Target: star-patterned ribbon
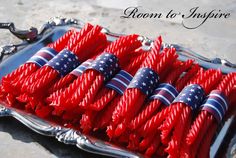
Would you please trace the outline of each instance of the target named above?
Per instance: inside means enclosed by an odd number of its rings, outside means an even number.
[[[219,123],[220,123],[224,116],[228,108],[228,104],[227,99],[223,93],[221,91],[217,90],[213,90],[207,97],[207,98],[204,102],[204,103],[201,107],[203,108],[201,109],[207,111],[212,114],[214,114],[213,115]]]
[[[87,70],[92,69],[97,71],[101,73],[104,77],[104,81],[106,82],[110,80],[115,74],[119,72],[120,68],[119,69],[118,58],[116,56],[110,53],[105,52],[103,53],[97,57],[87,69]]]
[[[69,73],[72,74],[78,77],[79,75],[80,77],[82,73],[87,69],[90,64],[91,66],[91,64],[93,60],[92,59],[88,59],[88,60],[79,65],[79,66]]]
[[[30,58],[26,63],[34,63],[40,67],[42,67],[44,65],[55,56],[57,55],[57,52],[53,49],[48,47],[44,47],[42,48],[38,51],[37,52],[37,53]]]
[[[115,77],[112,78],[106,85],[106,87],[113,89],[119,93],[119,94],[123,95],[124,92],[126,88],[127,88],[133,77],[133,76],[124,70],[120,70],[122,71],[118,71],[120,72],[116,74]]]
[[[159,84],[157,88],[154,91],[154,92],[150,98],[150,100],[152,100],[157,99],[161,101],[164,105],[169,106],[172,102],[178,95],[178,92],[173,85],[166,83],[161,83],[163,84]]]
[[[51,67],[57,71],[61,76],[64,76],[70,72],[77,67],[80,63],[77,56],[72,52],[66,49],[64,49],[59,53],[46,64],[46,65]]]
[[[156,72],[149,68],[140,68],[135,75],[129,85],[128,88],[137,88],[141,90],[145,95],[150,96],[148,95],[152,94],[153,90],[158,86],[159,78],[158,74]]]
[[[198,108],[201,104],[204,98],[205,93],[203,89],[200,85],[196,84],[191,84],[187,86],[179,93],[179,94],[175,99],[173,102],[174,103],[179,103],[177,102],[184,103],[192,108],[192,110],[194,110],[198,109]]]

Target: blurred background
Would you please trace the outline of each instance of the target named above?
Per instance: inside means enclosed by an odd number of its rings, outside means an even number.
[[[185,0],[181,1],[167,0],[117,0],[44,0],[37,1],[29,0],[0,0],[0,22],[14,22],[16,27],[20,29],[27,29],[32,26],[39,28],[52,17],[58,16],[81,19],[83,21],[101,25],[109,29],[113,32],[125,34],[135,33],[153,38],[162,35],[164,42],[171,43],[180,44],[193,50],[204,56],[212,58],[218,57],[227,59],[236,64],[236,30],[236,0],[202,0],[196,1]],[[0,154],[6,157],[34,157],[38,158],[45,157],[81,157],[85,154],[70,146],[69,147],[56,142],[54,139],[49,139],[32,132],[12,119],[0,119]],[[224,12],[228,12],[232,15],[226,19],[209,19],[201,26],[195,29],[187,29],[182,26],[182,18],[175,18],[170,20],[165,18],[159,19],[124,19],[120,18],[126,8],[131,6],[141,6],[140,12],[155,12],[168,13],[171,9],[187,14],[191,8],[199,6],[199,11],[204,12],[209,12],[214,9],[220,9]],[[6,30],[0,30],[0,45],[20,42]],[[187,21],[188,24],[200,23],[196,20]],[[93,155],[88,155],[85,157],[93,157]]]

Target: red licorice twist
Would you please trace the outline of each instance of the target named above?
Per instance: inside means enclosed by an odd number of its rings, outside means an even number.
[[[6,93],[10,93],[7,95],[15,94],[13,95],[17,95],[20,91],[19,92],[20,87],[24,82],[27,77],[33,73],[38,69],[39,69],[39,66],[34,63],[25,63],[9,74],[3,77],[2,80],[2,86],[1,86],[3,91],[1,92]],[[64,48],[72,34],[76,31],[73,30],[69,30],[61,37],[53,43],[47,45],[47,47],[49,47],[53,49],[57,52],[59,52]]]
[[[111,127],[108,128],[107,133],[110,138],[119,136],[124,132],[126,128],[125,127],[130,120],[135,116],[143,104],[145,99],[147,96],[142,93],[139,89],[135,88],[130,88],[125,91],[112,115],[112,123]],[[165,71],[169,71],[168,66],[172,64],[173,62],[177,57],[177,56],[174,49],[172,49],[166,53],[160,58],[159,63],[157,60],[157,54],[155,53],[159,52],[160,47],[161,43],[161,38],[156,39],[156,43],[158,50],[159,51],[151,51],[149,56],[148,56],[144,62],[141,67],[147,67],[152,69],[158,73],[159,74],[160,74]],[[112,127],[113,125],[114,129],[112,131]]]
[[[82,82],[78,82],[78,79],[74,80],[74,82],[67,88],[65,90],[58,98],[53,104],[58,104],[62,107],[64,107],[67,111],[71,110],[75,112],[79,112],[81,107],[85,107],[90,104],[92,100],[95,96],[96,92],[100,89],[103,84],[104,80],[104,78],[99,72],[90,69],[90,70],[85,71],[80,77]],[[116,41],[110,44],[104,51],[104,52],[108,52],[113,54],[114,55],[118,58],[120,63],[126,58],[125,54],[126,55],[128,56],[130,51],[131,52],[138,47],[140,47],[141,43],[137,40],[138,35],[128,35],[130,36],[125,36],[120,38]],[[76,110],[73,108],[78,107]],[[68,96],[72,96],[69,99]]]
[[[119,94],[114,90],[106,87],[102,87],[96,95],[94,100],[92,101],[94,102],[89,105],[88,109],[85,114],[84,113],[80,122],[81,126],[85,133],[86,132],[90,131],[90,129],[93,128],[93,123],[96,119],[96,125],[99,121],[97,120],[102,118],[98,117],[97,119],[96,115],[102,111],[107,105],[114,107],[113,99],[116,97],[117,97],[121,94]],[[136,72],[140,66],[143,60],[146,58],[147,54],[148,53],[144,52],[138,56],[135,56],[135,57],[131,59],[131,63],[127,63],[129,64],[123,69],[125,70],[131,74],[134,75],[134,72]],[[110,119],[111,117],[111,115],[105,115],[107,116],[105,117],[109,116]]]
[[[198,135],[202,135],[205,133],[209,130],[210,124],[214,124],[217,125],[217,121],[214,118],[212,114],[202,109],[193,123],[186,137],[186,143],[190,146],[199,146],[200,143],[202,139],[203,138],[199,139],[200,136]],[[216,89],[222,91],[220,92],[224,93],[227,98],[230,99],[230,93],[231,93],[236,82],[236,74],[234,73],[233,73],[226,75],[224,78],[217,87]],[[211,118],[211,120],[210,122],[206,122],[207,118]],[[205,129],[204,127],[205,125]]]
[[[189,129],[189,127],[186,127],[188,119],[192,120],[192,112],[191,108],[183,103],[175,103],[171,105],[171,110],[170,112],[163,123],[159,128],[161,131],[161,137],[162,143],[168,143],[168,146],[165,151],[171,156],[175,157],[179,157],[179,152],[173,152],[175,151],[179,151],[180,149],[184,131]],[[204,89],[206,94],[208,94],[213,87],[220,81],[221,77],[221,73],[220,71],[208,70],[204,75],[204,77],[199,77],[199,81],[195,82],[195,84],[199,84]],[[183,128],[178,128],[179,123],[181,119],[186,121],[182,121],[182,127],[185,127]],[[172,139],[168,142],[166,142],[167,139],[170,138]],[[173,130],[173,134],[172,136],[172,132]],[[187,113],[184,112],[186,111]]]

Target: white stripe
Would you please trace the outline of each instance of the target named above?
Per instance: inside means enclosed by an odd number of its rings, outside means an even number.
[[[32,57],[31,60],[35,58],[37,59],[38,58],[42,59],[46,64],[48,61],[48,60],[40,56],[36,55]]]
[[[154,95],[150,98],[153,99],[157,99],[157,97],[159,97],[163,99],[170,105],[171,102],[163,96],[158,94]]]
[[[220,117],[220,121],[222,118],[223,117],[218,109],[210,104],[206,103],[208,104],[204,104],[204,106],[213,108],[214,109],[215,109]]]
[[[209,96],[216,96],[220,98],[224,103],[224,106],[227,111],[228,107],[226,101],[225,102],[224,97],[223,99],[220,95],[216,94],[209,94]]]
[[[53,57],[56,56],[49,51],[44,49],[43,50],[39,50],[38,53],[43,52],[44,54],[44,52],[49,54]],[[36,54],[37,56],[37,53]]]
[[[30,60],[26,63],[35,63],[42,67],[44,65],[42,65],[36,61],[32,60],[31,62]]]
[[[208,98],[207,100],[214,101],[218,103],[221,107],[224,113],[225,113],[225,109],[221,106],[224,106],[215,99]]]
[[[79,69],[75,69],[71,72],[75,71],[76,72],[83,73],[83,71]]]
[[[88,61],[86,61],[81,64],[82,65],[86,65],[84,64],[90,65],[92,63]]]
[[[129,82],[131,81],[124,76],[118,73],[117,76],[120,76]]]
[[[159,90],[163,89],[170,93],[174,98],[176,97],[169,89],[162,87],[163,88],[158,88],[155,90]]]
[[[122,81],[116,78],[111,79],[114,80],[116,80],[117,81],[126,87],[127,87],[127,84],[126,84]]]
[[[123,91],[119,88],[111,84],[107,84],[106,86],[110,86],[114,88],[116,90],[118,90],[122,95],[123,93]]]

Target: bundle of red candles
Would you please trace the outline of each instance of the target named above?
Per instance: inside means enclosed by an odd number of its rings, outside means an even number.
[[[149,157],[187,157],[191,158],[198,157],[209,157],[210,146],[218,127],[227,111],[235,101],[235,95],[236,73],[222,74],[220,70],[209,69],[204,71],[194,60],[180,61],[174,47],[162,47],[162,37],[157,37],[150,46],[149,51],[143,49],[139,35],[132,35],[122,36],[113,42],[107,41],[106,35],[101,32],[102,27],[87,24],[80,30],[72,28],[57,40],[42,48],[25,63],[15,70],[2,78],[0,88],[0,99],[9,105],[22,109],[46,119],[57,122],[63,126],[74,128],[84,133],[94,135],[102,133],[104,140],[109,141],[133,151],[141,153]]]

